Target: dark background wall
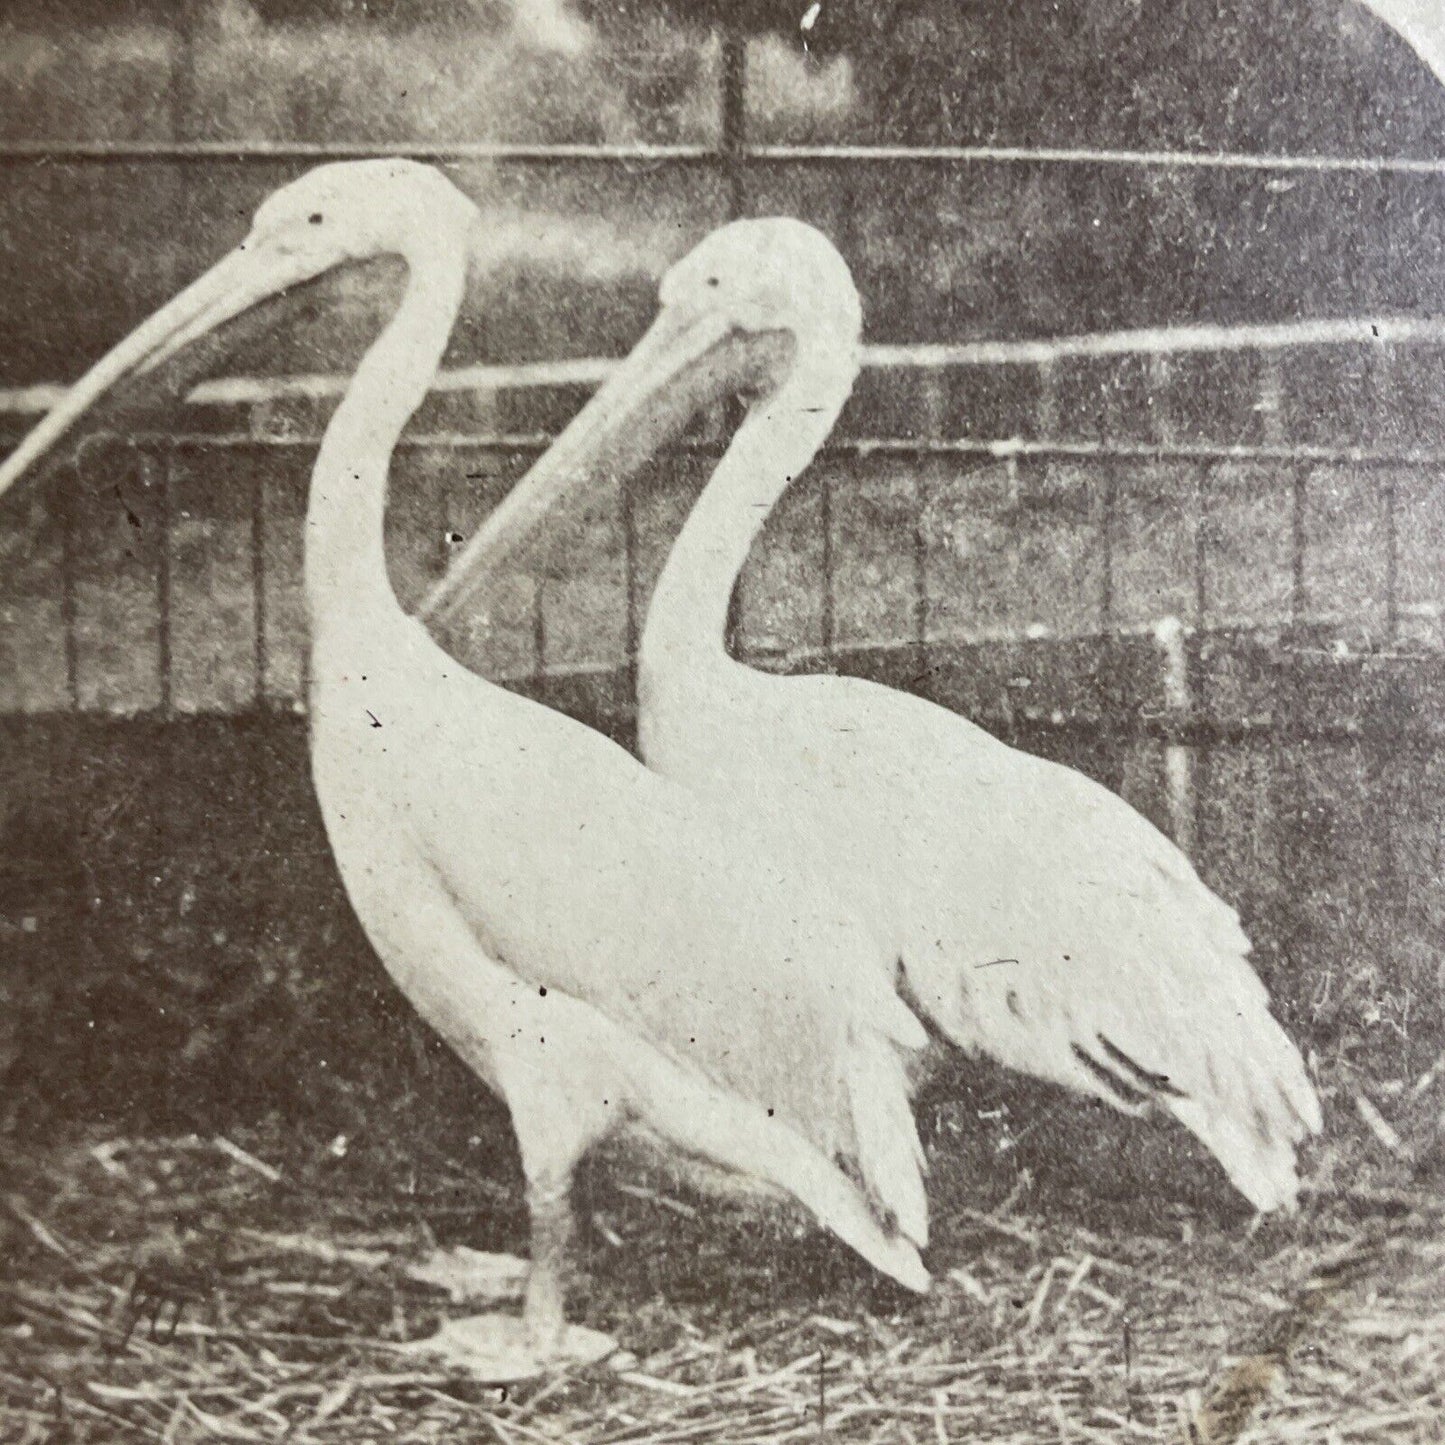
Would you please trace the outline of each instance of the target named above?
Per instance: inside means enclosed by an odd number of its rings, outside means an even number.
[[[715,30],[656,5],[567,10],[556,4],[261,4],[243,0],[168,5],[17,4],[0,21],[0,140],[710,143],[719,138],[721,43]],[[826,4],[804,53],[792,5],[743,7],[758,22],[787,17],[788,30],[761,28],[748,45],[747,134],[752,141],[1131,148],[1410,157],[1438,154],[1445,98],[1404,44],[1346,0],[1062,0],[1057,4]],[[1438,310],[1442,272],[1439,181],[1431,176],[1245,172],[1027,163],[765,167],[749,174],[746,209],[800,212],[834,233],[858,273],[876,340],[913,340],[1079,330],[1190,317],[1253,320],[1366,309]],[[302,165],[63,164],[11,165],[0,196],[4,275],[2,380],[15,383],[66,377],[238,235],[256,201]],[[508,221],[515,206],[546,217],[546,236],[477,295],[456,352],[496,358],[615,352],[630,345],[650,305],[649,281],[661,264],[720,219],[725,190],[697,167],[606,168],[586,164],[456,168],[457,179]],[[338,361],[331,320],[266,353],[276,367],[299,354],[322,366]]]
[[[1439,1054],[1445,900],[1445,666],[1439,350],[1415,346],[1315,348],[1033,367],[869,370],[839,431],[840,439],[1034,440],[1037,456],[833,452],[780,509],[741,586],[739,647],[765,665],[850,668],[925,692],[1106,780],[1189,843],[1213,883],[1244,909],[1281,1008],[1322,1058],[1388,1084]],[[249,408],[150,410],[136,447],[106,443],[0,504],[0,916],[12,1107],[32,1118],[122,1108],[183,1117],[315,1103],[317,1079],[355,1075],[410,1035],[339,894],[305,776],[298,520],[322,408],[291,401]],[[1140,325],[1441,311],[1441,175],[1307,166],[1273,171],[991,156],[962,163],[759,161],[741,169],[742,209],[798,214],[826,228],[855,268],[873,342],[1045,335]],[[706,14],[654,8],[292,3],[9,7],[0,23],[0,142],[228,140],[717,144],[727,48]],[[804,53],[792,8],[745,7],[747,136],[751,141],[1203,150],[1397,158],[1439,156],[1445,99],[1400,43],[1344,3],[1107,0],[996,4],[825,6]],[[0,177],[1,383],[67,379],[240,235],[255,203],[305,161],[46,159],[11,153]],[[451,362],[621,354],[647,323],[660,269],[727,214],[735,178],[712,164],[510,161],[452,168],[491,216],[505,261],[474,283]],[[681,454],[559,524],[560,548],[502,580],[502,622],[467,661],[629,738],[628,644],[671,536],[707,465]],[[481,438],[559,425],[578,392],[516,390],[433,402],[393,470],[393,577],[412,601],[531,453]],[[396,290],[383,266],[277,307],[217,365],[245,374],[346,369]],[[1166,696],[1168,657],[1151,632],[1168,615],[1185,622],[1184,702]]]

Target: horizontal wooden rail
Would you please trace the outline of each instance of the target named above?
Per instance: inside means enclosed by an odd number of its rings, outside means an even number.
[[[967,165],[971,164],[1076,165],[1144,169],[1384,175],[1445,175],[1445,157],[1354,156],[1112,148],[984,145],[932,145],[782,144],[728,147],[706,144],[634,144],[620,145],[443,141],[261,141],[241,140],[95,141],[15,140],[0,143],[0,165],[51,164],[297,163],[398,156],[437,164],[479,162],[532,164],[583,163],[614,165],[863,164]]]
[[[1116,358],[1132,355],[1220,354],[1252,350],[1269,351],[1318,346],[1360,345],[1380,347],[1405,344],[1445,345],[1445,319],[1396,317],[1307,319],[1285,322],[1229,325],[1191,324],[1168,327],[1142,328],[1033,340],[988,340],[937,344],[873,345],[865,348],[865,365],[923,369],[976,366],[1049,365],[1068,360]]]
[[[227,163],[249,164],[310,163],[393,157],[438,164],[480,162],[539,164],[588,162],[606,165],[651,164],[711,164],[720,160],[720,152],[711,145],[669,145],[523,144],[455,141],[260,141],[248,140],[146,141],[16,141],[0,142],[0,165],[51,164],[101,165]]]
[[[861,359],[865,369],[924,370],[993,366],[1049,366],[1060,362],[1144,355],[1218,354],[1326,346],[1357,345],[1378,348],[1397,345],[1445,346],[1445,318],[1359,317],[1232,325],[1197,324],[1124,330],[1052,338],[865,345]],[[616,359],[594,357],[507,364],[479,364],[441,371],[431,386],[436,393],[598,386],[620,363]],[[345,392],[351,378],[335,373],[313,373],[282,377],[229,377],[202,382],[187,398],[196,405],[251,406],[287,399],[336,399]],[[0,416],[38,417],[55,405],[67,389],[60,383],[40,383],[24,387],[0,388]]]
[[[1381,448],[1303,444],[1246,444],[1138,442],[1001,438],[834,437],[819,451],[821,457],[969,457],[981,460],[1085,460],[1105,462],[1265,463],[1439,470],[1445,483],[1445,451],[1437,448]],[[119,434],[101,430],[85,437],[85,448],[126,441],[140,448],[184,452],[270,447],[303,451],[316,447],[320,434],[291,431],[174,431],[140,430]],[[399,440],[398,450],[416,451],[460,449],[522,455],[544,452],[556,438],[545,432],[465,432],[449,431],[415,431]],[[670,449],[691,455],[720,456],[726,443],[681,441]]]

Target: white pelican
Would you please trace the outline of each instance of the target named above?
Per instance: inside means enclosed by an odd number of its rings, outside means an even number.
[[[862,902],[875,926],[903,961],[909,997],[953,1044],[1098,1098],[1130,1114],[1166,1109],[1212,1150],[1239,1191],[1260,1211],[1291,1207],[1297,1199],[1296,1144],[1321,1126],[1320,1105],[1298,1052],[1271,1014],[1236,913],[1202,883],[1185,855],[1121,798],[1074,770],[1011,748],[962,717],[922,699],[853,677],[766,675],[728,655],[724,629],[735,581],[770,510],[823,444],[851,391],[859,362],[861,306],[847,266],[824,235],[797,220],[739,220],[715,232],[669,271],[661,284],[661,313],[647,336],[473,541],[481,551],[568,489],[584,485],[600,451],[624,451],[664,389],[704,369],[727,386],[761,390],[681,532],[658,581],[641,641],[638,696],[640,747],[650,768],[710,796],[739,799],[788,819],[846,896]],[[760,384],[755,365],[741,375],[719,359],[736,338],[786,340],[785,358]],[[434,598],[442,613],[471,592],[477,576],[465,551]]]
[[[351,901],[381,959],[413,1006],[508,1103],[526,1176],[534,1255],[521,1320],[493,1319],[494,1379],[530,1373],[572,1347],[564,1322],[563,1276],[573,1168],[589,1146],[622,1127],[791,1195],[876,1267],[917,1291],[929,1282],[916,1250],[926,1241],[926,1204],[903,1064],[926,1036],[892,988],[886,952],[826,888],[777,856],[732,805],[719,806],[647,769],[596,731],[465,672],[394,599],[382,549],[389,458],[405,423],[426,394],[459,311],[476,208],[436,171],[405,161],[370,161],[319,168],[267,199],[241,245],[99,361],[0,467],[3,491],[103,393],[266,297],[346,262],[396,253],[410,269],[404,300],[362,361],[319,446],[305,525],[305,583],[312,628],[311,753],[313,774],[331,844]]]

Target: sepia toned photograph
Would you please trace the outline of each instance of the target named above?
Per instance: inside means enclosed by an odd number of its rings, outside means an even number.
[[[1445,5],[1427,0],[5,0],[0,21],[0,1440],[17,1444],[956,1445],[1378,1445],[1445,1441]]]

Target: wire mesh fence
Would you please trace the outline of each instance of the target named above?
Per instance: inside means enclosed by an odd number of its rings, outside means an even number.
[[[839,665],[845,654],[907,652],[923,658],[931,647],[1123,642],[1175,618],[1198,646],[1225,633],[1265,637],[1329,659],[1411,657],[1423,677],[1441,646],[1442,451],[1429,447],[1174,439],[1156,415],[1156,440],[1048,437],[1057,403],[1045,387],[1027,437],[838,437],[783,506],[740,590],[737,645],[753,660],[777,666]],[[2,704],[7,711],[218,712],[304,701],[299,533],[307,474],[326,400],[250,403],[238,428],[90,439],[76,464],[9,517],[5,595],[11,665]],[[566,562],[509,579],[515,607],[494,619],[471,661],[507,681],[538,684],[559,676],[629,667],[654,573],[720,445],[703,439],[610,490],[591,515],[567,520]],[[403,442],[392,493],[394,577],[403,599],[414,602],[546,438],[423,428]],[[1150,722],[1156,730],[1260,727],[1257,707],[1201,713],[1197,687],[1172,685],[1183,720]],[[1322,736],[1363,726],[1344,702],[1307,720]],[[1435,726],[1418,708],[1391,732]],[[1029,704],[1041,720],[1080,709]],[[1263,366],[1263,396],[1279,385],[1273,366]]]
[[[1272,986],[1308,1040],[1403,1073],[1438,1041],[1445,909],[1445,439],[1439,426],[1442,338],[1429,323],[1392,321],[1106,333],[1064,344],[960,342],[934,291],[861,267],[865,304],[882,335],[834,440],[777,510],[738,587],[733,646],[755,666],[863,674],[935,699],[1015,742],[1092,772],[1170,830],[1247,918]],[[154,999],[229,989],[237,949],[276,965],[226,996],[233,1020],[264,1008],[284,1060],[286,1007],[305,992],[295,961],[337,946],[344,913],[303,777],[307,645],[301,557],[307,473],[337,380],[239,378],[202,388],[169,429],[91,440],[71,465],[0,509],[0,707],[6,811],[0,845],[0,919],[19,946],[51,959],[58,936],[79,949],[73,905],[127,955],[138,1028],[155,1028]],[[147,168],[218,193],[243,170],[252,189],[320,159],[387,152],[508,170],[544,187],[582,171],[640,193],[673,169],[698,179],[678,213],[695,225],[799,202],[854,257],[875,254],[878,227],[905,214],[866,177],[929,175],[907,194],[946,210],[956,181],[1013,173],[1196,175],[1204,183],[1339,185],[1370,214],[1370,186],[1437,187],[1445,163],[1368,157],[1026,149],[749,145],[740,42],[729,37],[718,66],[720,127],[714,141],[660,145],[12,142],[0,147],[10,191],[66,176]],[[446,639],[468,664],[631,741],[633,660],[653,580],[726,435],[716,418],[693,438],[558,522],[555,552],[497,581],[488,626]],[[449,372],[396,456],[388,547],[398,595],[411,607],[600,373],[585,362]],[[4,396],[13,424],[45,407],[54,392],[42,386]],[[309,902],[261,917],[255,900],[280,893]],[[135,984],[134,957],[145,956],[163,978]],[[220,1057],[226,1028],[205,1025]]]
[[[949,643],[1045,646],[1050,636],[1117,644],[1173,615],[1197,638],[1226,629],[1303,632],[1350,620],[1349,649],[1375,653],[1439,642],[1438,491],[1441,438],[1408,407],[1439,378],[1438,326],[1401,321],[1222,328],[1104,334],[1070,344],[904,340],[876,347],[850,426],[790,510],[812,516],[815,537],[789,534],[807,582],[765,551],[741,591],[738,645],[776,666],[860,664],[858,652],[916,654]],[[140,437],[120,470],[101,447],[10,542],[28,557],[6,590],[12,667],[0,709],[183,713],[296,703],[304,694],[304,641],[294,540],[304,479],[290,458],[314,442],[317,416],[282,385],[230,383],[238,429]],[[781,183],[836,223],[845,251],[872,254],[858,233],[865,177],[1055,172],[1087,179],[1118,170],[1155,176],[1253,177],[1280,201],[1297,182],[1436,184],[1445,161],[1416,157],[997,145],[766,143],[749,109],[748,40],[726,23],[713,36],[701,74],[717,86],[713,120],[666,142],[595,144],[492,140],[361,141],[209,137],[195,103],[203,59],[193,16],[177,18],[165,132],[126,140],[13,138],[0,143],[8,190],[74,185],[91,168],[204,181],[365,155],[392,154],[469,167],[490,163],[540,178],[586,169],[615,186],[681,167],[716,179],[716,219],[770,206]],[[612,578],[577,575],[532,586],[526,614],[490,629],[490,669],[520,683],[627,669],[645,599],[637,558],[656,550],[634,489],[617,499]],[[465,423],[408,440],[424,475],[455,466],[468,483],[416,499],[398,482],[395,530],[416,545],[397,564],[401,592],[434,575],[481,501],[461,495],[536,450],[538,436]],[[972,488],[995,518],[1000,508],[984,484],[953,485],[974,473],[998,478],[1011,515],[1053,515],[1054,543],[1074,557],[1074,572],[1019,555],[1019,538],[996,538],[1014,582],[959,563],[957,543],[972,523],[951,515],[941,542],[937,523]],[[1364,395],[1312,397],[1263,350],[1298,343],[1293,356],[1365,358]],[[1152,531],[1193,554],[1143,561],[1130,488],[1151,472],[1179,523]],[[912,469],[913,516],[894,498],[876,544],[849,521],[876,473]],[[1176,732],[1256,727],[1260,712],[1221,717],[1202,704],[1198,686],[1169,684],[1176,703],[1149,725]],[[869,312],[935,329],[936,300],[890,284]],[[1227,544],[1241,507],[1254,507],[1273,553],[1233,560]],[[1166,375],[1171,348],[1232,362],[1193,388]],[[1388,400],[1402,348],[1424,358],[1401,405]],[[1222,383],[1226,407],[1202,425],[1191,417],[1206,386]],[[1024,585],[1039,595],[1012,608],[969,588]],[[1020,704],[1037,722],[1090,710],[1077,699],[1068,707]],[[1142,364],[1142,378],[1067,365],[1112,360]],[[44,387],[8,394],[13,413],[45,404]],[[543,430],[560,416],[556,382],[541,393]],[[1316,725],[1343,734],[1358,724],[1326,708]],[[999,370],[1027,376],[995,407]],[[1341,549],[1363,539],[1364,586]],[[851,555],[863,544],[879,552],[860,572]],[[896,537],[912,538],[911,556],[886,556]],[[954,205],[951,182],[938,181],[937,207]],[[506,418],[508,401],[494,397],[479,410]],[[1155,599],[1136,593],[1152,568]],[[564,617],[569,598],[586,622]],[[1119,393],[1134,387],[1133,415]]]

